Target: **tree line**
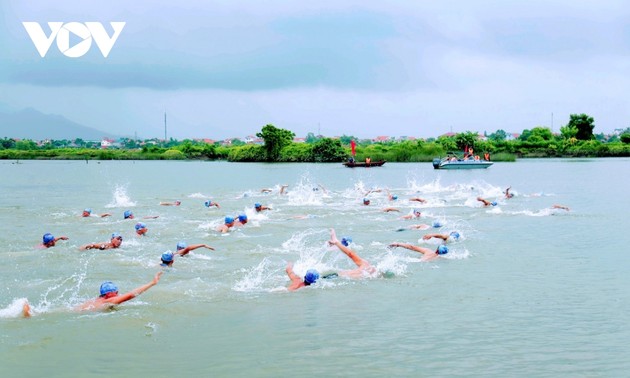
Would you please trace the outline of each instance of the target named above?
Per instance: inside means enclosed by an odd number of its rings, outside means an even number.
[[[188,159],[225,160],[236,162],[341,162],[350,158],[350,141],[356,140],[356,160],[361,161],[369,157],[373,161],[384,160],[392,162],[428,162],[451,151],[460,152],[467,148],[473,148],[480,156],[487,152],[493,161],[513,161],[518,157],[613,157],[630,156],[630,128],[626,129],[621,135],[606,139],[603,134],[594,135],[594,119],[586,114],[571,114],[569,123],[560,129],[560,134],[555,134],[547,127],[538,127],[524,130],[517,139],[510,139],[509,134],[501,129],[481,140],[476,132],[469,131],[425,140],[388,141],[376,143],[346,135],[333,139],[308,133],[305,143],[294,143],[294,132],[267,124],[255,135],[264,141],[264,145],[257,145],[233,142],[231,146],[224,146],[217,143],[212,144],[187,139],[182,141],[171,139],[167,141],[152,140],[152,144],[142,145],[139,141],[127,138],[122,140],[121,147],[113,149],[98,149],[99,145],[77,139],[73,141],[52,141],[39,145],[31,140],[0,139],[0,159],[23,159],[112,160],[184,160]]]

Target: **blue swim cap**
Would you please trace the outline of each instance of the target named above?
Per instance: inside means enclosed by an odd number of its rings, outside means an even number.
[[[433,227],[435,228],[439,228],[443,226],[442,225],[441,222],[437,221],[434,221],[433,223]]]
[[[91,214],[92,210],[90,208],[86,208],[85,210],[84,208],[84,212],[88,212],[86,213]]]
[[[51,242],[54,241],[55,238],[51,233],[47,233],[43,235],[43,244],[46,244]]]
[[[118,233],[112,233],[111,238],[112,239],[116,238],[120,238],[122,241],[122,236]]]
[[[210,207],[212,205],[212,201],[210,200],[206,200],[204,203],[204,204],[206,207]]]
[[[494,202],[491,202],[492,207],[493,206],[497,206],[497,202],[496,201],[492,201]]]
[[[133,214],[130,210],[126,210],[124,213],[124,219],[126,219],[132,216]]]
[[[246,222],[248,218],[247,217],[245,214],[242,214],[238,216],[238,218],[239,222],[244,223],[242,222]]]
[[[437,248],[436,253],[439,255],[443,255],[448,253],[448,247],[444,245],[441,245]]]
[[[255,203],[254,207],[256,208],[260,208],[263,206],[259,203]]]
[[[450,234],[454,239],[458,240],[460,238],[460,234],[456,231],[452,231]]]
[[[109,293],[113,292],[117,292],[118,290],[117,286],[112,282],[111,281],[107,281],[107,282],[102,283],[100,287],[100,295],[103,296]]]
[[[352,244],[352,239],[349,237],[343,237],[341,241],[341,244],[347,247],[351,242]]]
[[[183,241],[179,241],[181,242],[178,242],[176,248],[178,251],[186,248],[187,247],[187,243]]]
[[[397,195],[393,195],[392,198],[392,200],[397,200],[398,198],[398,196]]]
[[[310,285],[314,283],[318,280],[320,276],[317,270],[313,269],[309,269],[306,273],[304,277],[304,282],[306,285]]]
[[[418,213],[416,214],[421,214],[421,211],[418,209],[413,209],[413,213],[415,214]]]
[[[163,262],[168,263],[173,261],[173,254],[171,251],[167,251],[162,254],[161,259]]]
[[[138,231],[138,230],[146,228],[146,225],[144,223],[140,222],[138,222],[135,226],[136,231]]]
[[[229,216],[226,216],[224,222],[225,224],[229,224],[234,222],[234,218]]]

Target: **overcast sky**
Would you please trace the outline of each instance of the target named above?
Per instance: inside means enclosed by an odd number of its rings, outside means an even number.
[[[394,1],[368,0],[268,1],[213,0],[91,1],[1,0],[0,9],[0,111],[14,111],[29,107],[115,134],[164,137],[163,114],[168,113],[168,136],[180,139],[242,137],[256,133],[268,122],[295,132],[299,137],[311,132],[328,135],[433,137],[448,132],[505,130],[512,133],[542,125],[558,131],[572,113],[586,113],[595,118],[595,134],[630,127],[630,2],[620,0],[582,1]],[[108,57],[104,58],[94,42],[88,53],[78,58],[65,57],[54,42],[44,59],[40,56],[21,22],[39,22],[48,36],[47,22],[102,22],[111,36],[111,21],[127,22]]]

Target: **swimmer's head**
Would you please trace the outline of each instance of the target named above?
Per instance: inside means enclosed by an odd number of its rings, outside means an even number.
[[[417,217],[421,216],[421,211],[418,209],[413,209],[413,215]]]
[[[210,200],[206,200],[204,203],[204,204],[206,207],[210,207],[212,205],[212,201]]]
[[[171,251],[167,251],[163,253],[161,257],[161,260],[163,264],[168,264],[173,262],[174,255],[173,254]]]
[[[255,203],[254,207],[255,207],[256,210],[260,210],[262,207],[263,206],[259,203]]]
[[[121,234],[117,233],[112,233],[111,238],[112,239],[117,239],[121,241],[123,240],[123,236],[122,238]]]
[[[352,244],[352,238],[348,237],[343,237],[341,241],[341,244],[347,247],[351,242]]]
[[[176,207],[177,206],[181,205],[181,201],[180,200],[176,200],[175,203]]]
[[[317,270],[313,269],[309,269],[306,273],[304,277],[304,282],[306,286],[310,285],[314,283],[318,280],[320,276]]]
[[[83,210],[83,214],[81,214],[85,217],[87,217],[91,215],[92,210],[89,208],[87,208]]]
[[[497,206],[497,202],[496,201],[492,201],[494,202],[491,202],[492,207],[493,206]]]
[[[436,251],[436,253],[439,255],[443,255],[448,253],[449,251],[448,247],[444,245],[439,245]]]
[[[146,228],[146,224],[141,222],[138,222],[135,226],[135,230],[138,231],[139,231]]]
[[[453,232],[450,232],[450,235],[453,239],[458,240],[459,240],[460,236],[459,232],[455,231],[451,231]]]
[[[368,205],[370,204],[370,200],[366,198],[363,199],[363,203],[364,205]]]
[[[392,195],[391,199],[392,197],[392,200],[397,200],[398,198],[398,196],[396,195]]]
[[[51,233],[47,233],[43,235],[43,244],[48,244],[52,242],[54,242],[55,238]]]
[[[432,225],[434,228],[438,228],[442,227],[442,226],[441,222],[437,221],[434,221]]]
[[[248,217],[244,214],[240,214],[238,217],[239,222],[242,223],[246,223],[248,221]]]
[[[133,214],[130,210],[126,210],[124,213],[124,219],[133,219]]]
[[[227,225],[233,224],[234,222],[234,218],[230,216],[226,216],[224,220],[224,224]]]
[[[106,281],[108,282],[103,282],[100,287],[100,296],[103,297],[110,293],[117,293],[118,289],[116,285],[112,282],[110,281]]]
[[[183,241],[179,241],[181,242],[178,242],[176,247],[177,251],[184,249],[187,247],[187,243]]]

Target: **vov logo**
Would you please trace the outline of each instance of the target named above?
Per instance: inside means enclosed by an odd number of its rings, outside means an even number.
[[[38,22],[24,22],[22,23],[34,44],[41,57],[45,57],[53,42],[56,38],[57,46],[61,53],[70,58],[77,58],[86,54],[90,49],[93,41],[94,41],[104,57],[107,57],[114,45],[126,23],[127,22],[109,22],[114,31],[112,36],[110,37],[104,27],[100,22],[87,22],[83,23],[75,22],[47,22],[51,32],[48,37]],[[82,40],[70,47],[70,32]]]

